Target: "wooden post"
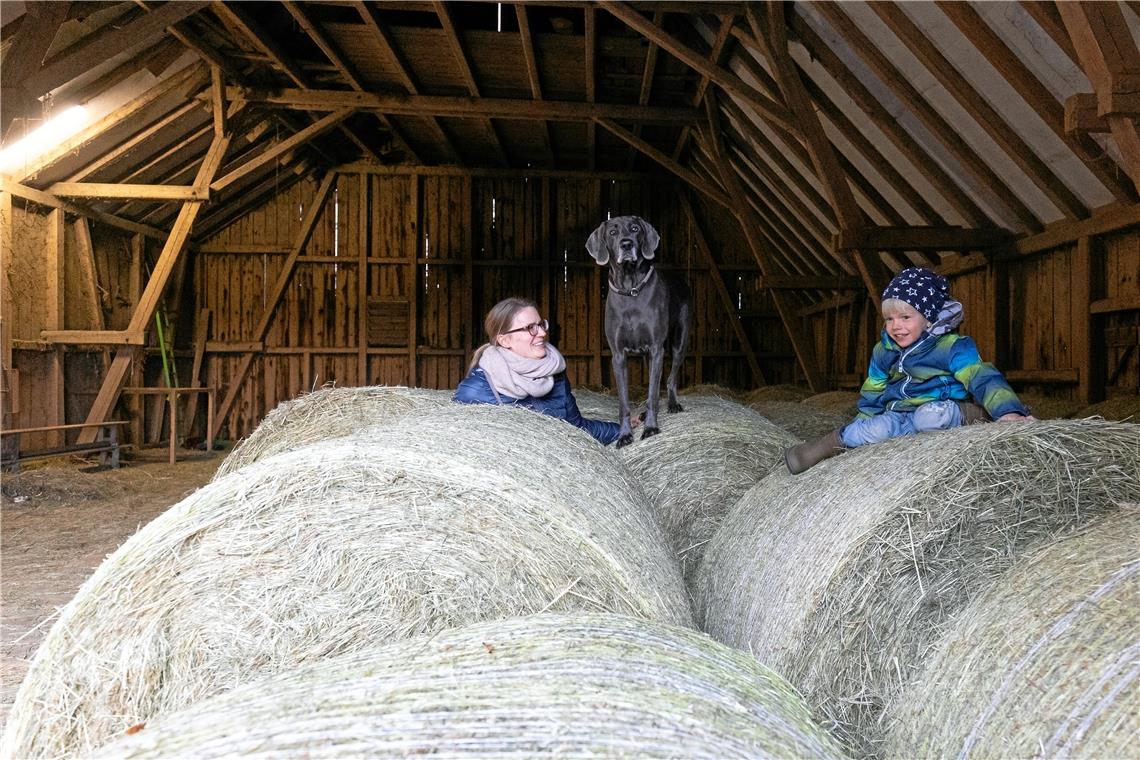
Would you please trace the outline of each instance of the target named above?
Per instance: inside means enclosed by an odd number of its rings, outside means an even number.
[[[211,314],[210,309],[202,309],[199,313],[195,326],[194,339],[194,354],[191,372],[188,383],[191,387],[198,385],[201,368],[203,361],[208,336]],[[188,435],[192,432],[196,417],[198,404],[198,394],[190,394],[187,413]]]
[[[12,261],[13,226],[12,193],[0,191],[0,375],[0,393],[4,394],[0,407],[0,423],[6,430],[15,426],[15,416],[18,405],[15,389],[12,347],[12,332],[14,313],[14,307],[11,295],[10,272]]]
[[[55,209],[48,213],[48,229],[46,258],[48,287],[46,292],[49,329],[64,330],[65,322],[65,216],[63,210]],[[49,395],[53,425],[66,425],[65,372],[65,360],[64,347],[57,343],[52,353]],[[66,431],[58,431],[58,446],[66,445]]]

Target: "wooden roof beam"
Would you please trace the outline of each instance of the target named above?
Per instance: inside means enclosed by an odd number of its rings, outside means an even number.
[[[1120,179],[1116,162],[1089,135],[1070,135],[1065,132],[1063,107],[1052,94],[1006,45],[977,12],[966,2],[938,0],[938,6],[960,31],[988,61],[1009,83],[1038,115],[1084,164],[1097,179],[1119,202],[1135,202],[1139,197],[1133,184]]]
[[[870,227],[842,230],[835,236],[834,243],[835,250],[846,251],[865,249],[880,251],[905,250],[970,252],[990,249],[1008,245],[1014,238],[1003,230],[987,229],[971,229],[954,226],[901,226],[897,227]]]
[[[528,13],[525,5],[516,2],[514,7],[519,25],[522,46],[529,84],[531,88],[532,98],[537,101],[543,100],[540,72],[538,67],[537,54],[530,26]],[[549,123],[543,121],[543,141],[548,165],[553,167],[555,163],[553,148],[554,143]]]
[[[164,241],[169,234],[165,231],[110,214],[98,211],[79,204],[63,200],[49,193],[0,177],[0,191],[47,207],[60,209],[72,214],[85,217],[119,229]]]
[[[826,19],[833,29],[843,36],[856,54],[869,68],[948,151],[971,177],[982,194],[988,196],[992,204],[1004,208],[1027,230],[1035,232],[1042,228],[1042,223],[1006,183],[973,149],[951,125],[930,104],[926,99],[846,14],[841,8],[824,3],[815,3],[811,6]]]
[[[360,92],[366,91],[360,78],[334,44],[299,4],[290,0],[282,0],[283,4],[308,36],[323,52],[353,90]],[[400,130],[383,114],[374,114],[391,134],[401,149],[417,163],[423,163]],[[374,156],[379,163],[379,158],[369,147],[361,145],[365,153]],[[360,145],[359,138],[355,142]]]
[[[724,90],[742,99],[782,129],[795,132],[792,117],[782,105],[751,87],[729,70],[710,64],[705,57],[657,27],[628,4],[614,0],[601,0],[599,5],[632,28],[699,73],[705,75]]]
[[[1111,98],[1119,92],[1134,97],[1140,86],[1140,53],[1118,3],[1077,3],[1072,7],[1062,4],[1058,5],[1058,10],[1071,38],[1082,68],[1092,84],[1098,99],[1099,113],[1106,115],[1112,136],[1124,160],[1126,170],[1136,188],[1140,190],[1140,138],[1134,118],[1117,113]]]
[[[1054,2],[1042,0],[1021,0],[1020,4],[1026,11],[1073,62],[1079,62],[1072,42],[1057,10]]]
[[[454,59],[458,65],[466,86],[472,97],[481,97],[480,90],[472,68],[471,61],[460,31],[457,27],[451,14],[450,9],[443,0],[434,0],[433,5],[435,12],[443,27],[450,45]],[[484,119],[484,126],[487,132],[491,143],[500,161],[503,166],[511,166],[502,142],[492,120]]]
[[[649,40],[646,54],[646,59],[643,67],[641,87],[639,93],[638,104],[642,106],[648,105],[651,94],[659,50],[659,46],[654,42]],[[658,28],[663,27],[665,16],[663,11],[655,11],[652,22]],[[626,169],[632,171],[638,151],[631,149],[628,156]],[[636,123],[633,127],[633,134],[641,138],[642,124]]]
[[[57,196],[99,199],[126,198],[137,200],[164,201],[179,201],[184,202],[209,200],[209,190],[192,186],[152,185],[112,183],[82,183],[60,182],[50,186],[47,191]]]
[[[898,122],[894,115],[889,112],[805,20],[793,13],[791,24],[793,32],[812,58],[819,62],[834,81],[900,152],[970,225],[979,227],[992,224],[988,217],[950,174],[931,158],[912,136]]]
[[[393,65],[404,88],[412,96],[420,95],[418,86],[411,76],[409,66],[400,54],[386,25],[381,22],[378,12],[374,7],[360,0],[355,0],[353,4],[364,23],[370,29],[376,40]],[[460,163],[461,157],[458,150],[438,119],[430,115],[426,115],[427,120],[436,138],[443,146],[453,162]]]
[[[586,96],[586,101],[592,105],[596,100],[597,64],[596,60],[597,50],[597,18],[596,9],[591,5],[586,6],[584,10],[584,73]],[[597,138],[597,125],[592,119],[587,125],[587,131],[588,169],[592,170],[596,169]]]
[[[868,5],[933,75],[971,117],[1062,213],[1067,218],[1074,219],[1087,217],[1089,210],[1076,194],[1044,163],[1034,150],[1018,133],[958,71],[897,4],[883,2]]]
[[[732,206],[728,197],[717,188],[710,185],[689,169],[680,165],[674,161],[666,154],[609,119],[598,119],[597,123],[628,144],[640,151],[680,178],[695,189],[701,192],[714,201],[731,210]]]
[[[720,16],[720,25],[707,59],[711,65],[720,67],[722,58],[727,50],[736,16],[731,15]],[[685,126],[679,136],[672,153],[673,160],[679,160],[686,144],[692,135],[692,128]],[[692,102],[694,106],[699,108],[703,102],[704,97],[711,80],[707,75],[702,74],[698,83],[697,90]]]
[[[38,104],[37,96],[43,94],[33,92],[25,86],[40,68],[60,26],[67,20],[71,4],[67,2],[41,2],[27,4],[25,11],[24,22],[16,34],[0,68],[0,98],[4,103],[3,116],[0,125],[0,134],[9,139],[9,129],[16,119],[31,117]]]
[[[214,191],[220,191],[279,156],[305,143],[314,137],[337,125],[353,113],[352,109],[345,109],[329,114],[286,139],[268,148],[252,160],[211,183],[210,189]]]
[[[166,115],[150,125],[143,128],[111,149],[66,178],[66,182],[81,182],[126,155],[151,138],[160,133],[179,119],[200,108],[200,104],[195,101],[190,101],[172,110]]]

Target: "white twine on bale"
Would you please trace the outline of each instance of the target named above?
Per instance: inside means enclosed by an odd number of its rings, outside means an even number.
[[[692,621],[679,570],[640,488],[610,453],[582,431],[562,421],[519,409],[455,405],[257,461],[197,491],[143,528],[97,569],[63,612],[41,646],[16,697],[0,751],[4,757],[50,757],[85,754],[134,724],[263,675],[360,647],[476,621],[546,611],[608,611],[685,625]]]
[[[291,450],[313,442],[349,435],[366,427],[390,422],[412,412],[442,407],[450,402],[453,391],[392,386],[338,387],[329,385],[281,403],[267,414],[251,434],[237,444],[215,472],[214,481],[258,459]]]
[[[842,758],[836,741],[813,723],[803,701],[780,676],[755,661],[696,632],[613,615],[537,616],[481,624],[353,653],[288,671],[149,722],[138,732],[102,749],[99,758],[311,758],[431,756],[449,758],[595,757],[708,758]]]
[[[1140,505],[1132,504],[1102,518],[1078,535],[1067,537],[1026,556],[991,588],[963,609],[919,673],[889,706],[884,721],[888,728],[887,757],[1124,757],[1135,753],[1140,730]]]
[[[694,586],[699,620],[713,637],[753,653],[799,687],[814,709],[860,754],[875,755],[881,742],[880,710],[921,662],[949,618],[1005,571],[1023,552],[1140,496],[1140,425],[1088,420],[978,425],[862,447],[823,462],[798,477],[776,470],[741,498],[710,543]]]
[[[793,401],[768,400],[753,401],[748,406],[766,419],[786,430],[799,439],[812,440],[839,428],[851,421],[853,416]]]
[[[742,495],[775,466],[782,466],[784,449],[796,443],[796,438],[741,404],[714,396],[684,396],[679,399],[685,411],[670,414],[663,407],[657,416],[661,433],[646,439],[640,439],[641,429],[634,430],[634,443],[617,451],[618,455],[638,481],[653,504],[680,560],[687,581],[695,574],[707,543],[728,511]]]

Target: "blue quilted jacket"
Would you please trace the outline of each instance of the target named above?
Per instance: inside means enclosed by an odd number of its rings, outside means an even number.
[[[477,366],[461,381],[453,397],[455,402],[475,404],[507,404],[526,408],[564,420],[582,429],[604,445],[617,440],[619,432],[618,423],[584,418],[578,408],[565,372],[555,375],[553,389],[544,396],[518,399],[500,394],[497,399],[483,369]]]
[[[927,402],[939,400],[973,400],[983,406],[993,419],[1013,411],[1026,416],[1030,411],[1020,401],[999,370],[990,363],[982,361],[975,342],[970,338],[951,331],[937,336],[925,331],[921,338],[905,350],[901,348],[883,330],[880,342],[874,347],[867,378],[861,387],[861,397],[858,404],[859,417],[869,417],[888,410],[908,412]]]

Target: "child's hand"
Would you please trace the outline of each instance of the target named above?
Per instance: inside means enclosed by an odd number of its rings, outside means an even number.
[[[998,418],[998,422],[1028,422],[1037,421],[1037,418],[1031,415],[1024,415],[1015,412],[1011,412],[1005,414]]]

